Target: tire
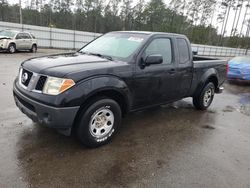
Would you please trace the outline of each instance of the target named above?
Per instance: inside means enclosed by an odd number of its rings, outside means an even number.
[[[111,99],[106,98],[98,99],[93,102],[89,104],[87,108],[82,110],[78,119],[78,124],[76,128],[76,135],[82,144],[88,147],[93,148],[106,144],[111,140],[118,130],[120,126],[121,122],[121,109],[118,103]]]
[[[12,43],[13,44],[9,44],[8,48],[8,52],[12,54],[16,52],[16,45]]]
[[[211,104],[213,100],[214,96],[215,87],[213,83],[211,82],[210,82],[205,85],[205,86],[199,94],[193,97],[193,105],[197,108],[195,109],[202,110],[206,110]]]
[[[36,53],[37,51],[37,46],[34,44],[33,43],[31,50],[30,48],[30,52]]]

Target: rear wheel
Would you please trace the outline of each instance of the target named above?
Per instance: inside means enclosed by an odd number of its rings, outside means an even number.
[[[196,108],[200,110],[206,110],[211,104],[213,100],[214,96],[215,87],[213,83],[212,82],[208,82],[210,83],[207,83],[201,92],[197,95],[193,97],[193,103]]]
[[[121,110],[119,104],[115,101],[111,99],[105,98],[104,99],[100,99],[95,101],[95,102],[90,103],[86,109],[81,112],[78,120],[78,124],[76,129],[76,133],[77,137],[81,142],[84,145],[88,147],[97,147],[105,144],[109,142],[113,137],[117,131],[120,126],[121,120]]]
[[[16,52],[16,45],[14,44],[10,44],[8,48],[8,52],[11,53],[11,54]]]

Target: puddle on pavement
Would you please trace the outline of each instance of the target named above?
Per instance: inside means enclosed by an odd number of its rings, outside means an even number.
[[[210,125],[205,125],[203,126],[202,127],[202,128],[212,130],[216,128]]]
[[[239,109],[240,112],[246,115],[250,116],[250,93],[244,93],[239,95],[240,97],[239,101],[241,105]]]
[[[230,106],[226,106],[223,110],[223,112],[232,112],[236,110],[234,107]]]
[[[239,98],[238,103],[240,103],[236,106],[231,106],[229,105],[225,106],[225,108],[221,111],[226,112],[232,112],[237,111],[245,115],[246,115],[250,116],[250,93],[242,93],[238,94]]]

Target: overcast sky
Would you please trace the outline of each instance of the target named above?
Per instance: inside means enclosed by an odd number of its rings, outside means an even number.
[[[234,19],[235,11],[231,9],[229,16],[228,22],[226,27],[226,31],[227,31],[226,35],[230,35],[233,24]],[[221,33],[222,25],[222,23],[218,25],[216,20],[219,13],[220,8],[218,7],[216,7],[212,23],[213,26],[217,28],[219,34]],[[245,10],[246,10],[246,6],[244,6],[248,3],[245,3],[243,8],[242,9],[237,30],[240,31],[242,24],[244,16]],[[19,2],[19,0],[7,0],[12,4],[20,3]],[[22,6],[23,6],[29,2],[31,1],[29,0],[21,0],[22,2]],[[247,26],[245,25],[243,29],[243,35],[244,33],[245,35]],[[164,0],[164,1],[167,5],[169,4],[171,0]],[[248,12],[249,12],[247,16],[248,19],[250,19],[250,9],[249,7]],[[137,4],[135,3],[139,1],[137,0],[133,0],[133,4]],[[151,0],[145,0],[147,2]],[[212,18],[212,14],[211,12],[211,16]],[[249,1],[250,3],[250,0]]]

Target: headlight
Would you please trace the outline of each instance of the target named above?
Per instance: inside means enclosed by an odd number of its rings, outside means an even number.
[[[2,39],[1,41],[0,39],[0,44],[3,45],[8,41],[6,39]]]
[[[43,91],[44,94],[53,95],[57,95],[67,90],[76,84],[75,83],[72,79],[65,79],[53,77],[48,77],[44,86]]]

